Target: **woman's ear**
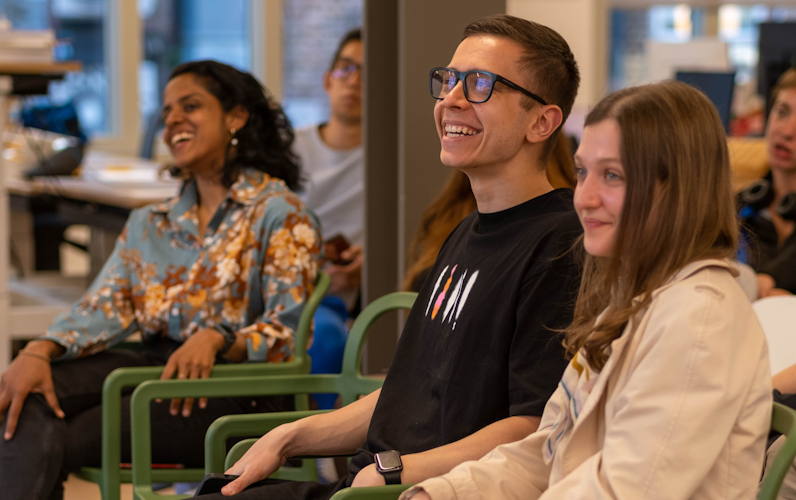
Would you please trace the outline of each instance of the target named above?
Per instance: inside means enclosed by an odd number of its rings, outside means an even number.
[[[235,128],[233,129],[239,130],[243,128],[247,122],[249,117],[249,112],[247,108],[241,105],[238,105],[226,113],[226,124],[228,129]]]
[[[548,139],[563,122],[563,114],[560,108],[556,105],[545,105],[541,107],[541,113],[532,108],[531,112],[536,111],[536,119],[529,124],[526,134],[526,139],[531,143],[541,143]]]

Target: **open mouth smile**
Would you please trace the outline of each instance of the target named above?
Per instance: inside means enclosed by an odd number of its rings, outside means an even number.
[[[454,125],[445,125],[444,128],[445,136],[451,138],[458,137],[471,136],[476,135],[481,133],[481,131],[466,126]]]
[[[181,132],[176,134],[172,137],[170,142],[172,146],[176,146],[176,145],[193,139],[195,134],[188,132]]]

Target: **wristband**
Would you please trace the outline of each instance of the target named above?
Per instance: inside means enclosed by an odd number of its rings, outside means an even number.
[[[49,364],[52,360],[48,356],[23,349],[19,351],[19,354],[23,354],[32,357],[39,359],[48,363]]]
[[[217,331],[223,335],[225,341],[224,346],[217,352],[220,354],[226,354],[236,341],[237,340],[237,336],[234,330],[228,326],[222,324],[218,324],[214,326]]]

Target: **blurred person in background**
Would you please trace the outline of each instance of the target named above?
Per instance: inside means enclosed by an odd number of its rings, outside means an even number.
[[[796,201],[796,68],[785,72],[777,82],[772,92],[772,105],[765,133],[767,157],[770,169],[767,175],[743,190],[739,196],[742,206],[740,214],[743,228],[743,244],[739,260],[750,265],[757,274],[758,293],[760,298],[769,296],[796,293]]]

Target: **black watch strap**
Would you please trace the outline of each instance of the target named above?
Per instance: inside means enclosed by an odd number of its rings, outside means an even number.
[[[232,346],[236,342],[237,338],[235,331],[230,327],[226,325],[220,324],[215,325],[215,329],[224,336],[225,342],[224,346],[218,352],[218,354],[226,354]]]
[[[395,470],[391,471],[380,471],[383,476],[385,480],[386,485],[392,485],[401,484],[401,470]]]

